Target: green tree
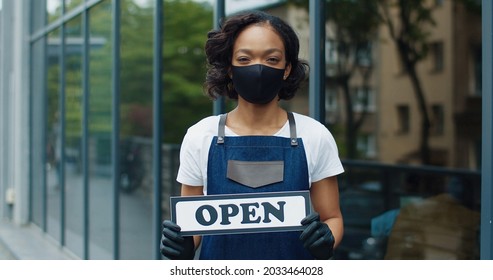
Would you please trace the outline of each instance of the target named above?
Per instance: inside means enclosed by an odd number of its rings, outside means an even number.
[[[92,134],[104,135],[104,137],[109,139],[112,130],[111,115],[112,110],[111,93],[112,58],[111,53],[113,46],[111,39],[112,18],[111,13],[111,1],[104,1],[97,5],[90,10],[90,23],[89,30],[90,44],[89,81],[90,85],[89,92],[89,99],[90,103],[89,108],[89,129]]]
[[[164,72],[163,77],[163,107],[164,141],[170,143],[179,143],[188,127],[201,118],[211,113],[212,107],[211,101],[204,95],[202,86],[205,78],[205,54],[203,50],[207,34],[212,27],[212,9],[210,5],[189,0],[185,1],[167,0],[163,4],[164,20],[163,33],[164,31],[162,62]],[[121,4],[121,33],[120,103],[121,136],[135,136],[148,137],[152,136],[153,68],[153,27],[154,7],[138,5],[134,0],[123,0]],[[111,39],[112,30],[111,1],[104,1],[90,10],[90,132],[107,134],[112,130],[111,119],[112,106],[111,95],[112,52],[113,46]],[[72,55],[67,60],[66,78],[67,82],[67,122],[70,126],[66,133],[73,137],[80,136],[81,120],[81,59],[81,55]],[[58,103],[58,67],[55,62],[49,69],[48,73],[51,111],[49,118],[50,122],[55,122]],[[81,37],[81,26],[79,20],[67,25],[67,37]],[[72,8],[81,3],[72,0],[67,7]]]
[[[201,118],[211,114],[212,110],[212,102],[204,95],[203,86],[206,70],[206,59],[204,49],[208,31],[212,30],[213,22],[213,15],[211,6],[193,1],[165,1],[164,8],[164,36],[163,55],[164,75],[163,79],[164,89],[164,110],[165,140],[172,143],[180,143],[187,128]]]
[[[212,107],[210,101],[203,94],[202,86],[205,75],[205,55],[203,49],[207,33],[212,28],[212,11],[210,7],[195,1],[164,1],[163,52],[162,58],[163,72],[163,124],[164,142],[179,143],[188,127],[202,117],[209,114]],[[132,1],[124,1],[122,19],[122,58],[121,79],[123,85],[121,89],[122,115],[122,133],[129,135],[150,136],[152,132],[152,108],[153,14],[153,7],[140,7]]]

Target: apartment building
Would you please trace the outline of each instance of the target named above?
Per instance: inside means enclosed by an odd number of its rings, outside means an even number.
[[[430,123],[429,145],[430,149],[430,164],[441,166],[474,169],[480,169],[481,109],[481,18],[456,1],[430,1],[435,25],[428,28],[428,56],[417,64],[417,75],[423,91]],[[419,110],[416,96],[410,76],[406,74],[398,56],[396,45],[390,37],[387,26],[382,26],[378,42],[377,59],[378,75],[375,79],[378,90],[377,102],[378,112],[377,138],[378,159],[383,162],[412,164],[421,162],[419,154],[422,117]]]

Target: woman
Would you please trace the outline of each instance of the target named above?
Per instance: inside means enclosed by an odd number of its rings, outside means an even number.
[[[339,204],[339,195],[336,175],[343,172],[335,142],[329,131],[318,122],[306,116],[287,112],[279,106],[279,100],[291,99],[306,76],[308,65],[298,59],[299,41],[293,29],[279,18],[262,12],[255,11],[238,14],[227,19],[219,30],[209,32],[205,48],[209,67],[205,84],[208,95],[213,98],[224,95],[237,100],[237,107],[225,115],[208,117],[189,128],[184,138],[180,154],[180,166],[177,179],[182,185],[181,195],[185,196],[198,195],[309,190],[314,212],[300,222],[305,227],[302,232],[285,232],[184,237],[180,233],[180,227],[171,221],[164,221],[161,248],[162,255],[170,259],[194,259],[195,249],[201,244],[200,259],[328,259],[332,257],[334,248],[340,243],[343,233],[343,222]],[[239,168],[236,163],[245,161],[254,164],[269,162],[281,162],[282,169],[262,178],[233,174],[231,170]]]

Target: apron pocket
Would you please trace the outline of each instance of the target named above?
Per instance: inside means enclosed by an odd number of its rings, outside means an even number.
[[[283,181],[284,161],[248,161],[228,160],[227,173],[227,178],[246,186],[253,188],[256,188]]]

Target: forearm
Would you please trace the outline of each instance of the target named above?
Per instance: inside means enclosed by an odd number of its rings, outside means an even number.
[[[333,217],[335,218],[330,218],[324,221],[329,227],[334,237],[335,242],[334,243],[334,248],[335,248],[339,245],[342,240],[344,232],[343,221],[342,217]]]

